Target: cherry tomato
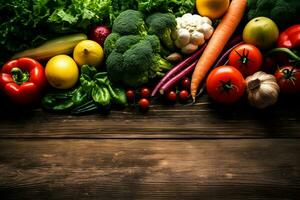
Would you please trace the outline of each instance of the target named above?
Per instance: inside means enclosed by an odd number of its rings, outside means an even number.
[[[184,78],[181,83],[182,88],[187,89],[191,88],[190,87],[191,82],[189,78]]]
[[[231,66],[220,66],[222,67],[215,68],[209,75],[206,82],[206,88],[209,96],[219,103],[229,104],[238,101],[243,95],[245,91],[246,86],[245,85],[245,81],[241,73],[235,68]]]
[[[243,44],[238,46],[229,54],[229,61],[228,65],[232,66],[236,68],[242,73],[244,77],[251,75],[258,71],[262,67],[263,57],[259,49],[253,45],[249,44]]]
[[[189,92],[186,90],[181,90],[179,94],[179,97],[181,101],[187,101],[189,98]]]
[[[290,66],[285,66],[280,68],[276,71],[275,76],[277,80],[281,92],[285,94],[294,94],[298,92],[300,92],[300,70],[294,67]]]
[[[145,87],[143,88],[141,88],[140,93],[141,98],[149,98],[151,93],[149,89]]]
[[[166,100],[170,101],[171,102],[175,102],[177,98],[177,95],[175,91],[169,91],[166,95]]]
[[[150,103],[148,99],[144,98],[143,98],[141,99],[140,99],[138,103],[139,107],[142,111],[148,110],[148,109],[150,105]]]
[[[135,92],[132,90],[127,90],[126,92],[126,96],[128,101],[131,102],[134,100],[135,96]]]

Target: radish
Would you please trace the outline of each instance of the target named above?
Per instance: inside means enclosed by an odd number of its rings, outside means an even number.
[[[187,58],[183,61],[172,68],[160,81],[153,90],[151,94],[151,97],[155,96],[161,87],[165,83],[183,69],[187,67],[189,65],[196,60],[197,60],[204,50],[206,46],[206,44],[205,44],[191,56]]]
[[[196,60],[196,61],[182,71],[178,74],[169,80],[164,84],[162,86],[159,91],[161,95],[165,94],[165,92],[166,92],[173,88],[181,79],[189,74],[194,70],[198,60]]]

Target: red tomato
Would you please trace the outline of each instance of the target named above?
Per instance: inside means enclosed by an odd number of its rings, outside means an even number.
[[[126,96],[128,101],[131,102],[134,100],[135,96],[135,92],[132,90],[127,90],[126,92]]]
[[[166,99],[171,102],[175,102],[177,98],[177,95],[175,91],[171,91],[166,94]]]
[[[187,89],[191,88],[190,87],[191,82],[189,78],[184,78],[181,83],[182,88]]]
[[[179,97],[181,101],[187,101],[189,98],[189,94],[187,90],[182,90],[181,92],[180,90]]]
[[[290,66],[285,66],[280,68],[276,71],[275,76],[277,80],[281,92],[287,94],[294,94],[298,92],[300,92],[300,70],[294,67]]]
[[[235,68],[231,66],[220,66],[222,67],[215,68],[209,75],[206,82],[206,88],[209,96],[213,98],[216,101],[221,103],[228,104],[233,103],[239,100],[243,95],[245,91],[246,86],[245,85],[245,81],[241,73]]]
[[[251,75],[258,71],[262,67],[263,57],[259,49],[253,45],[247,44],[243,44],[238,46],[229,54],[229,61],[228,65],[235,67],[242,73],[244,77]]]
[[[141,98],[149,98],[151,93],[150,91],[151,90],[145,87],[140,90],[140,94]]]
[[[148,109],[150,105],[150,103],[148,99],[144,98],[143,98],[139,100],[138,104],[141,110],[144,110],[142,111],[148,110]]]

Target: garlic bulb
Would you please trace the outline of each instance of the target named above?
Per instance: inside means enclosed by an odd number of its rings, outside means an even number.
[[[257,107],[258,108],[264,108],[272,105],[276,103],[277,101],[280,89],[276,81],[276,79],[273,75],[267,74],[261,71],[254,73],[253,75],[246,78],[247,90],[249,103],[253,106]]]

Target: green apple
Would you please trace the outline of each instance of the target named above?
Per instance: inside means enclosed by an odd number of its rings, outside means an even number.
[[[248,22],[244,29],[243,34],[243,40],[247,43],[252,44],[260,48],[265,49],[272,47],[272,46],[277,40],[279,36],[279,31],[277,25],[270,19],[266,17],[257,17]]]

